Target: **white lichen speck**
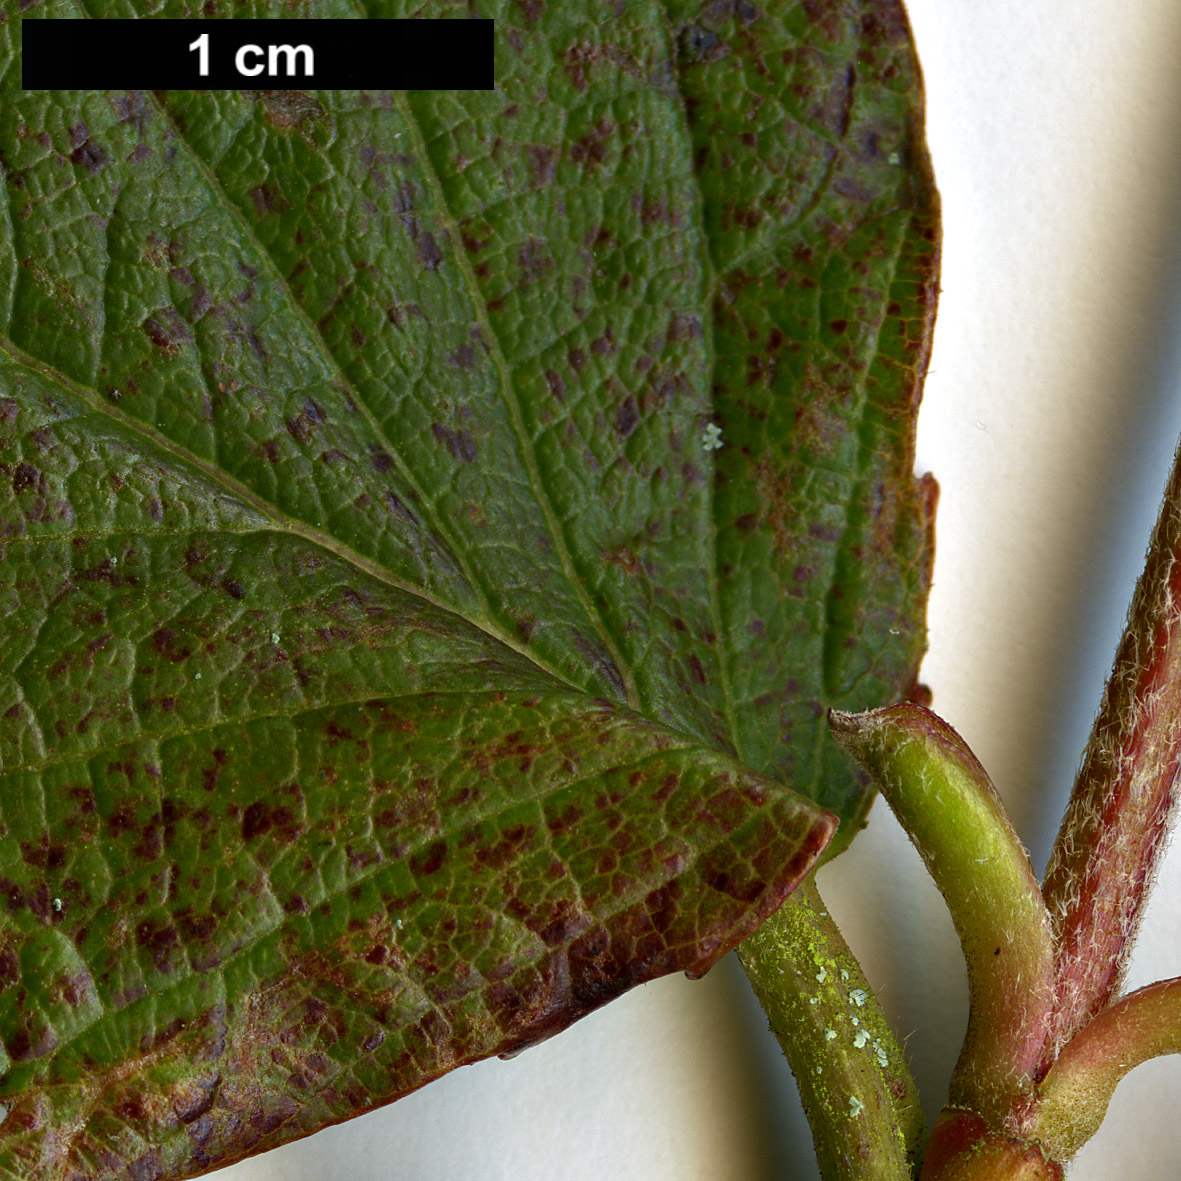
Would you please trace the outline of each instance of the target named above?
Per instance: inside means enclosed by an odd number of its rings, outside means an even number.
[[[849,1109],[851,1117],[855,1118],[859,1116],[864,1109],[864,1105],[861,1100],[854,1096],[849,1096]]]
[[[724,445],[722,441],[722,429],[713,423],[707,423],[702,439],[702,447],[706,452],[720,450]]]

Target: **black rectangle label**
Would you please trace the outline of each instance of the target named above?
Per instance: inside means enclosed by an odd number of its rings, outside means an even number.
[[[493,89],[494,83],[494,21],[483,19],[91,19],[25,19],[22,23],[22,89],[234,89],[258,86],[291,88],[457,90]]]

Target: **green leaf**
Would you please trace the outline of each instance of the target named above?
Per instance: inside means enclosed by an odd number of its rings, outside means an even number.
[[[736,750],[747,764],[807,792],[845,821],[830,853],[851,841],[872,801],[872,788],[826,734],[824,705],[856,710],[910,693],[925,644],[923,612],[930,576],[936,482],[914,478],[913,424],[929,353],[937,290],[939,207],[922,136],[922,89],[901,2],[841,0],[760,6],[669,0],[678,29],[681,85],[686,97],[716,286],[714,300],[714,405],[726,444],[718,454],[716,515],[719,599]]]
[[[671,970],[703,971],[772,912],[819,855],[839,814],[847,841],[869,798],[822,730],[824,707],[881,705],[913,682],[929,554],[929,508],[912,479],[912,412],[930,324],[929,186],[912,125],[916,86],[896,19],[872,25],[882,5],[712,6],[701,13],[532,2],[498,6],[496,92],[21,93],[18,15],[1,24],[0,153],[7,197],[0,223],[0,838],[0,1176],[187,1175],[285,1141],[404,1093],[461,1063],[522,1047],[641,981]],[[801,87],[830,68],[821,44],[839,35],[836,53],[884,44],[852,106],[859,150],[850,152]],[[731,160],[707,149],[737,135],[735,117],[715,127],[699,96],[736,93],[728,70],[764,35],[772,68],[748,87],[770,123]],[[750,383],[738,339],[781,318],[783,367]],[[149,13],[149,6],[45,0],[27,13],[69,19]],[[721,183],[738,158],[733,191],[766,214],[728,224]],[[261,3],[232,15],[302,15],[312,7]],[[848,356],[826,336],[838,306],[847,317]],[[314,15],[354,17],[360,6],[319,4]],[[881,138],[866,164],[867,120]]]
[[[0,457],[9,486],[0,587],[7,624],[0,733],[0,1027],[3,1031],[1,1176],[104,1175],[123,1169],[185,1174],[300,1135],[397,1096],[466,1061],[527,1045],[642,980],[677,969],[701,972],[776,907],[828,838],[832,823],[808,804],[689,737],[565,684],[475,626],[272,518],[228,486],[40,373],[34,362],[0,367]]]

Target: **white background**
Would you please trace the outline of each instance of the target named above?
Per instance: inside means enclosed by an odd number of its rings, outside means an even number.
[[[1181,422],[1181,4],[1171,0],[914,0],[910,9],[929,90],[929,137],[946,213],[942,304],[919,438],[919,470],[934,470],[942,485],[928,658],[923,669],[938,711],[960,730],[990,771],[1041,871],[1109,663]],[[224,1181],[807,1181],[816,1176],[807,1134],[791,1111],[782,1069],[731,959],[699,984],[676,978],[648,986],[512,1062],[494,1061],[460,1071],[391,1107],[219,1174]],[[951,926],[905,841],[880,803],[869,830],[821,879],[821,887],[897,1025],[933,1112],[941,1101],[965,1020],[966,988]],[[1078,1159],[1071,1181],[1176,1176],[1181,1152],[1181,1059],[1146,1064],[1121,1086],[1105,1128]],[[1131,968],[1132,986],[1181,972],[1181,861],[1167,862]]]

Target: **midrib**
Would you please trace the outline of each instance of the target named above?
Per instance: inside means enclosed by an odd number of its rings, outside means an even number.
[[[0,350],[18,364],[63,387],[93,410],[116,423],[125,430],[145,438],[174,461],[217,485],[222,491],[245,503],[276,530],[302,539],[330,553],[387,586],[414,597],[482,632],[498,643],[524,657],[540,671],[575,691],[586,692],[585,687],[574,683],[561,671],[540,660],[536,653],[489,620],[468,616],[422,587],[401,579],[381,563],[364,555],[338,538],[286,513],[224,470],[199,457],[149,424],[122,411],[92,388],[82,385],[21,349],[5,336],[0,336]]]

